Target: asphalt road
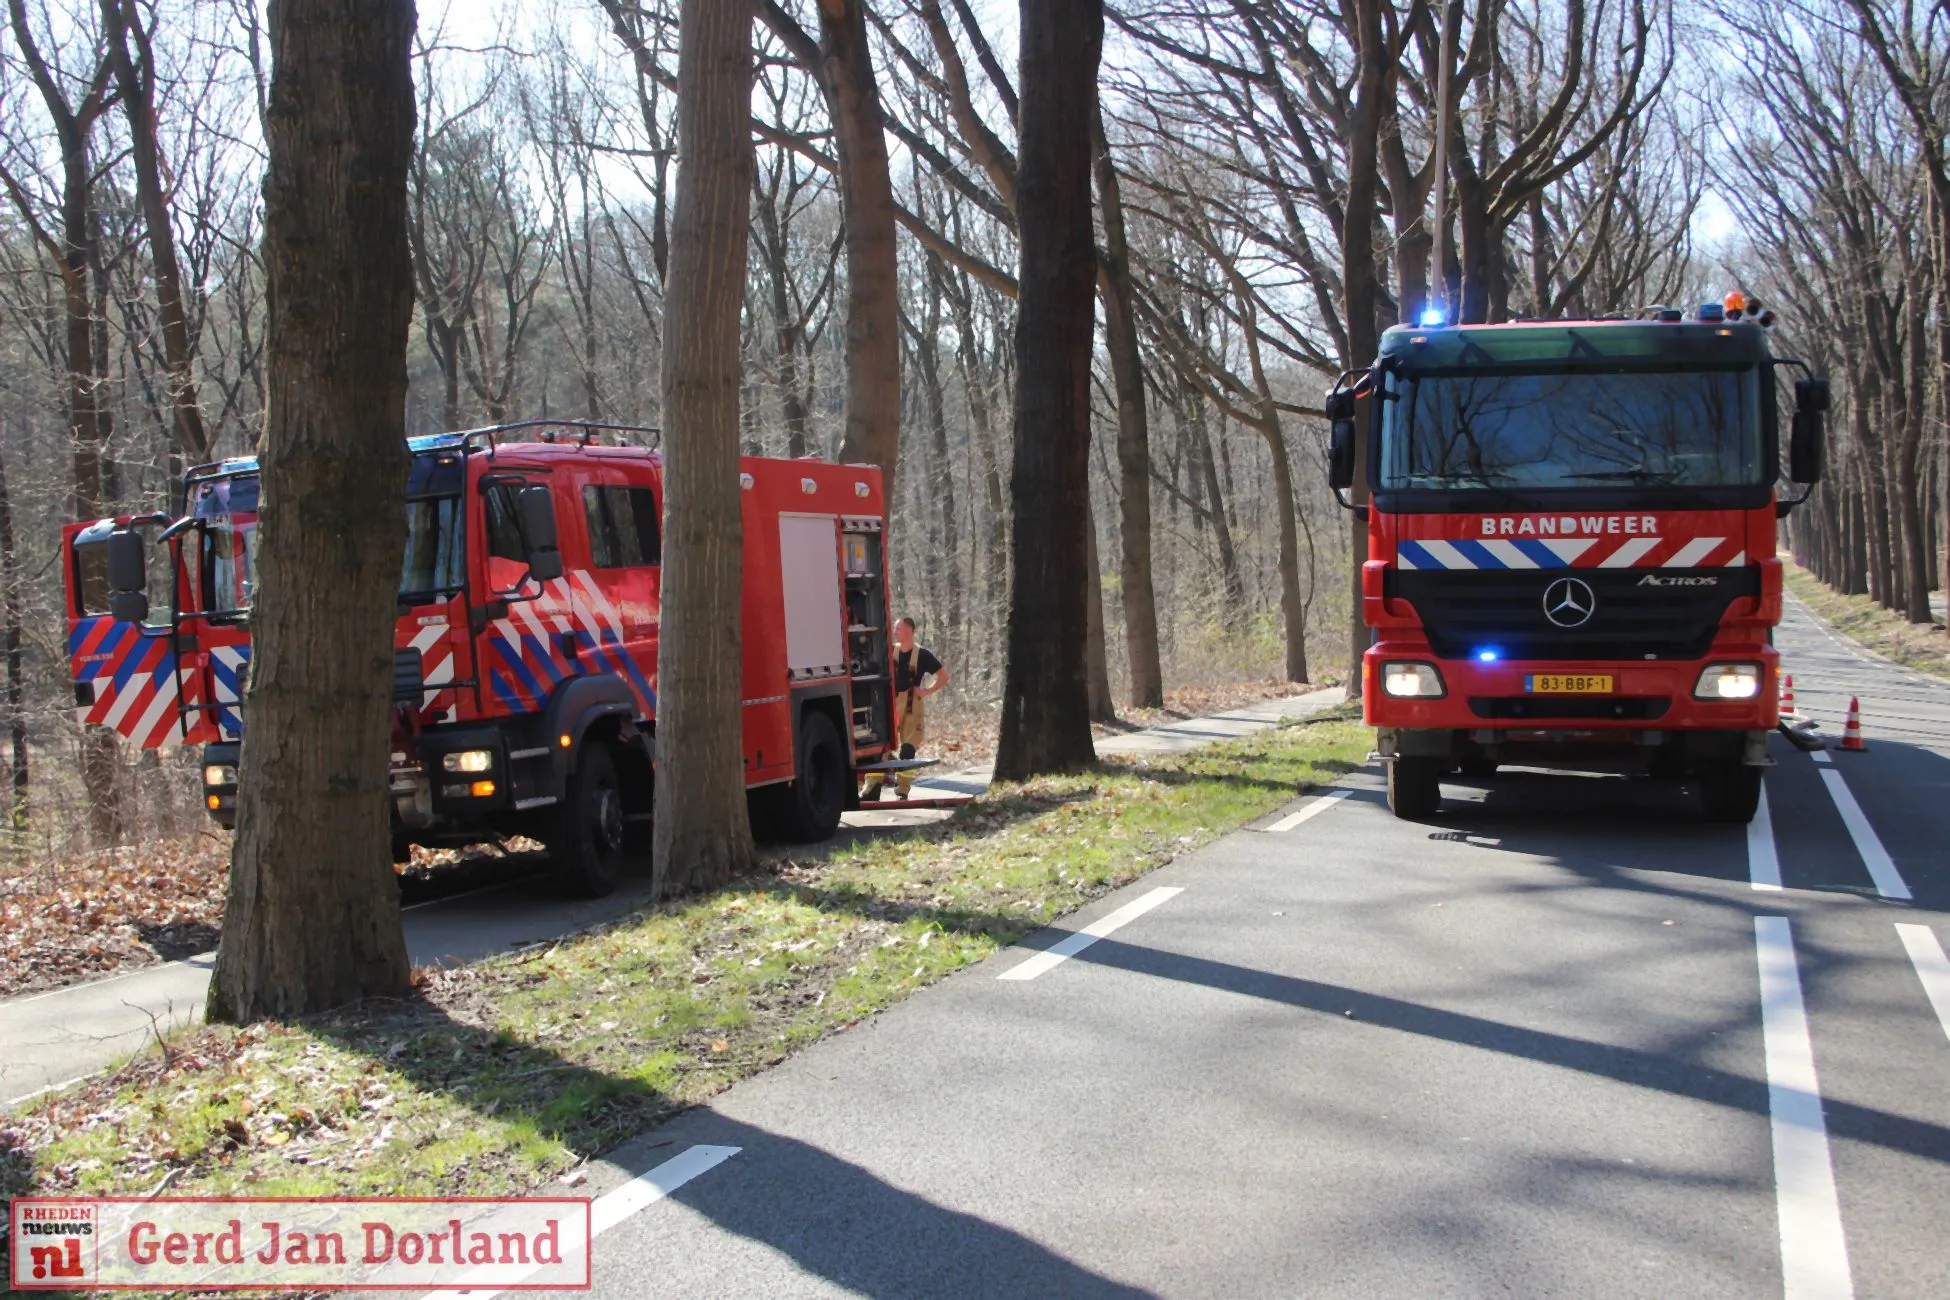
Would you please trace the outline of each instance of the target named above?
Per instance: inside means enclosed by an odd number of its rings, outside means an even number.
[[[606,1296],[1938,1296],[1950,1294],[1950,876],[1939,847],[1950,834],[1950,688],[1852,650],[1796,608],[1778,636],[1804,707],[1837,736],[1849,695],[1860,696],[1871,750],[1816,759],[1776,739],[1767,818],[1753,829],[1703,824],[1687,790],[1615,778],[1515,772],[1445,787],[1445,811],[1428,825],[1393,820],[1373,769],[1269,817],[651,1132],[596,1166],[595,1294]]]
[[[16,1104],[120,1061],[152,1041],[156,1031],[187,1023],[200,1016],[214,955],[204,955],[0,1003],[0,1107]],[[494,883],[411,904],[403,910],[409,956],[415,965],[459,963],[549,939],[628,914],[649,900],[649,881],[641,878],[627,881],[612,895],[598,900],[566,900],[543,870],[523,871],[517,862]],[[1338,689],[1248,706],[1209,717],[1187,719],[1099,741],[1099,753],[1173,752],[1262,729],[1283,717],[1304,715],[1343,698]],[[846,814],[839,843],[947,817],[951,811],[871,809]],[[983,768],[940,772],[917,782],[916,795],[976,794],[987,787],[991,772]],[[781,846],[762,846],[762,853],[782,856],[799,850]]]

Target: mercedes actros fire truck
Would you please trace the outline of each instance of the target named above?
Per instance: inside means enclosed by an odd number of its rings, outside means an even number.
[[[1338,497],[1356,484],[1357,448],[1365,452],[1366,503],[1342,502],[1367,516],[1369,547],[1360,583],[1362,617],[1372,636],[1361,662],[1364,717],[1376,730],[1391,809],[1405,819],[1435,815],[1445,775],[1488,779],[1502,763],[1574,768],[1628,766],[1696,783],[1709,820],[1747,822],[1757,809],[1769,733],[1777,726],[1777,654],[1770,641],[1783,607],[1776,520],[1799,500],[1779,498],[1782,370],[1795,368],[1787,479],[1806,486],[1820,478],[1827,385],[1802,363],[1772,356],[1768,330],[1737,294],[1689,314],[1662,308],[1645,318],[1389,328],[1372,367],[1342,376],[1328,396],[1330,481]]]
[[[567,888],[591,896],[610,891],[625,860],[646,846],[653,802],[663,484],[661,454],[637,445],[605,445],[605,426],[534,422],[412,440],[393,678],[373,684],[394,700],[391,782],[396,857],[411,843],[454,845],[519,835],[544,841]],[[892,755],[891,646],[882,476],[875,467],[745,457],[742,634],[745,773],[758,831],[797,841],[829,838],[856,792],[856,773],[903,766]],[[234,823],[259,480],[253,459],[198,466],[185,476],[185,515],[125,517],[69,526],[65,551],[71,666],[80,721],[112,728],[139,746],[201,745],[205,808],[223,826]],[[154,531],[169,572],[149,582],[144,535]]]

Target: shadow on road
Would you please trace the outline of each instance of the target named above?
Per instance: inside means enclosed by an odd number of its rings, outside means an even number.
[[[1279,974],[1105,939],[1078,953],[1073,960],[1238,994],[1332,1017],[1481,1049],[1658,1091],[1765,1118],[1770,1114],[1767,1082],[1679,1055],[1590,1041],[1421,1004],[1335,984]],[[1875,1108],[1824,1097],[1823,1105],[1831,1135],[1950,1165],[1950,1128]]]
[[[741,1154],[719,1174],[689,1183],[672,1198],[726,1231],[771,1248],[808,1272],[866,1296],[1046,1296],[1137,1299],[1153,1293],[1114,1281],[1069,1260],[1019,1232],[897,1187],[864,1167],[807,1143],[715,1114],[700,1117],[695,1140],[741,1147]]]
[[[673,1197],[725,1229],[785,1254],[809,1272],[868,1295],[1043,1295],[1131,1298],[1145,1294],[1083,1269],[1017,1232],[930,1201],[812,1145],[707,1112],[695,1114],[704,1141],[743,1148],[735,1166],[686,1186]],[[577,1151],[602,1152],[671,1118],[681,1107],[664,1093],[635,1079],[568,1062],[551,1050],[460,1021],[420,998],[369,1003],[306,1024],[351,1051],[503,1123],[526,1124]],[[665,1142],[619,1152],[637,1174],[672,1154]],[[22,1159],[0,1145],[0,1178]],[[493,1061],[492,1077],[483,1078],[482,1057]]]

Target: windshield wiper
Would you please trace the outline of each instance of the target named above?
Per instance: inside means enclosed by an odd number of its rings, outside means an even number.
[[[1650,484],[1671,484],[1677,481],[1673,475],[1656,473],[1646,469],[1630,469],[1624,470],[1594,471],[1568,474],[1564,476],[1571,479],[1617,481]]]

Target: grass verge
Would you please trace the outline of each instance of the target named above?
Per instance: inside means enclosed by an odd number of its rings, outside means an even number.
[[[1950,635],[1939,625],[1916,625],[1877,604],[1870,596],[1838,593],[1805,569],[1784,560],[1784,572],[1787,589],[1838,630],[1869,649],[1910,669],[1950,680]]]
[[[997,788],[946,821],[790,862],[719,893],[676,900],[550,945],[456,970],[418,972],[413,996],[290,1024],[186,1029],[122,1069],[0,1119],[0,1191],[80,1194],[481,1195],[538,1186],[675,1112],[1003,947],[1044,924],[1360,765],[1371,735],[1343,712],[1169,758],[1112,762],[1087,773]]]

